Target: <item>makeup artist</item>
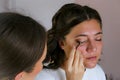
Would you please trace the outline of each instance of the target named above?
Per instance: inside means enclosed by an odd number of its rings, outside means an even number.
[[[103,70],[98,63],[98,62],[100,58],[103,45],[102,42],[102,21],[100,16],[98,12],[94,9],[88,6],[84,6],[77,4],[73,3],[69,3],[62,6],[56,13],[53,17],[52,20],[52,27],[48,32],[48,44],[47,42],[48,48],[48,53],[46,59],[46,61],[49,61],[49,64],[40,72],[36,78],[36,80],[41,80],[39,79],[46,80],[106,80],[104,71]]]

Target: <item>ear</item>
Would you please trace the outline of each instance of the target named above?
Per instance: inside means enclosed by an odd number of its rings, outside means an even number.
[[[59,40],[59,44],[62,50],[63,49],[64,51],[65,46],[65,42],[63,40]]]
[[[16,75],[15,80],[22,80],[25,74],[25,72],[20,72],[20,73]]]

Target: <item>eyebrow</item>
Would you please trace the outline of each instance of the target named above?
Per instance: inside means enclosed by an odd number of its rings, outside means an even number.
[[[88,35],[85,34],[81,34],[74,37],[81,37],[79,36],[83,37],[81,36],[85,37]],[[101,32],[99,32],[95,34],[95,36],[100,34],[104,34]]]
[[[102,32],[99,32],[94,35],[104,34]]]

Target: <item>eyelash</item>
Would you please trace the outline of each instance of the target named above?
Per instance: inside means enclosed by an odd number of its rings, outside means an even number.
[[[98,39],[94,39],[97,41],[102,41],[102,38]]]
[[[86,39],[85,41],[81,41],[80,44],[82,44],[88,41]]]
[[[81,46],[82,45],[87,42],[89,41],[87,40],[82,41],[78,40],[77,43],[79,42]],[[97,41],[102,41],[101,37],[100,39],[94,39]]]
[[[87,42],[87,40],[83,41],[77,40],[76,42],[80,45],[82,45]]]

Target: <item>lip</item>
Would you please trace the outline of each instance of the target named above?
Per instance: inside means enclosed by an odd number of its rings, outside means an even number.
[[[96,61],[97,57],[98,56],[94,56],[86,58],[88,60],[92,61]]]

